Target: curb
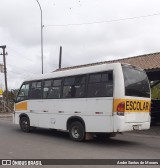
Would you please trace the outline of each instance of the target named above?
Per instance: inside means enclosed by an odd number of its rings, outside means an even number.
[[[0,118],[11,118],[12,117],[12,113],[0,113]]]

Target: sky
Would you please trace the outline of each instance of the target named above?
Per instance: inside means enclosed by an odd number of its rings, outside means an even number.
[[[97,62],[117,59],[146,54],[157,52],[160,52],[160,31],[160,13],[159,8],[160,4],[160,0],[39,0],[43,13],[43,37],[44,59],[44,73],[50,73],[58,68],[59,60],[59,49],[62,45],[62,67],[72,66]],[[19,88],[21,84],[27,77],[39,74],[42,72],[41,61],[41,40],[40,9],[36,0],[0,0],[0,45],[6,45],[7,56],[6,57],[7,67],[8,89],[15,89]],[[0,85],[4,90],[4,74],[0,72]],[[3,58],[0,54],[0,64],[3,64]],[[3,51],[0,48],[0,53]]]

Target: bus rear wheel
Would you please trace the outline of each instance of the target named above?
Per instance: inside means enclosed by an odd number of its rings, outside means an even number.
[[[28,118],[26,117],[22,117],[20,120],[20,127],[23,132],[29,132],[30,130],[30,123]]]
[[[85,129],[81,122],[77,121],[73,122],[72,122],[69,127],[69,132],[70,138],[74,141],[80,142],[84,140],[85,136]]]

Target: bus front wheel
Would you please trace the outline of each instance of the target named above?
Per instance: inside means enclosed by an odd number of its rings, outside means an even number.
[[[85,136],[85,129],[81,122],[77,121],[73,122],[72,122],[69,127],[69,132],[70,138],[74,141],[75,141],[79,142],[84,140]]]
[[[26,117],[22,117],[20,120],[20,127],[23,132],[29,132],[30,130],[30,123],[28,118]]]

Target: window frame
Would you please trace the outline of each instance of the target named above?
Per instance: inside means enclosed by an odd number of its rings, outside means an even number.
[[[103,97],[101,98],[106,97],[108,98],[109,97],[114,97],[114,73],[113,68],[112,70],[102,71],[98,72],[90,73],[88,75],[87,85],[86,98],[100,98]],[[89,84],[96,84],[101,83],[107,83],[108,81],[95,82],[91,82],[91,83],[89,81],[90,76],[92,75],[101,74],[101,80],[102,78],[102,74],[105,73],[103,74],[108,73],[108,74],[111,73],[112,75],[112,96],[95,96],[93,97],[88,95],[88,89],[89,91],[88,87],[89,89]]]
[[[61,99],[75,99],[82,98],[86,98],[86,96],[87,90],[86,90],[88,78],[88,74],[78,74],[80,75],[69,76],[63,77],[63,81],[62,90],[61,88],[62,92]],[[75,87],[76,85],[76,78],[79,77],[85,77],[85,81],[84,84],[83,84],[78,85],[80,86],[84,85],[84,96],[82,97],[63,97],[63,90],[65,86],[71,86],[69,85],[65,85],[65,79],[68,78],[75,78],[74,85]]]
[[[127,96],[135,97],[144,98],[150,98],[151,92],[147,95],[143,96],[145,95],[136,95],[132,93],[134,92],[128,93],[128,86],[130,85],[134,85],[132,84],[136,85],[138,82],[142,82],[143,81],[139,81],[137,82],[136,80],[134,81],[135,83],[128,84],[126,87],[126,82],[127,84],[126,80],[128,81],[130,78],[127,78],[125,72],[126,74],[126,70],[133,70],[138,71],[145,74],[147,78],[148,88],[149,90],[147,91],[150,91],[150,88],[147,74],[146,73],[144,70],[138,67],[132,65],[122,64],[121,67],[122,67],[122,71],[124,82],[124,95]],[[135,88],[134,93],[137,91]],[[141,93],[138,94],[140,94],[144,93],[142,91]],[[146,95],[147,93],[147,92],[145,93]]]
[[[43,98],[44,100],[47,99],[61,99],[62,97],[62,89],[63,81],[63,77],[61,78],[55,78],[45,79],[44,81],[48,80],[52,80],[52,83],[50,88],[51,88],[55,86],[53,85],[55,80],[61,80],[61,85],[57,86],[54,87],[59,87],[60,87],[60,97],[58,98],[50,98],[46,97],[48,98]],[[44,89],[44,86],[43,87]]]
[[[22,102],[21,101],[25,101],[28,100],[29,97],[29,92],[30,92],[30,82],[23,82],[19,90],[16,97],[16,103]],[[21,96],[18,96],[23,86],[23,85],[26,85],[29,84],[28,96],[26,96],[26,99],[20,100],[20,101],[17,100],[18,99],[18,97],[21,97]],[[22,96],[23,97],[23,96]],[[25,96],[24,97],[25,97]]]
[[[30,84],[29,91],[28,100],[42,100],[43,98],[43,84],[44,86],[43,80],[34,80],[29,82]],[[41,98],[30,98],[31,89],[31,85],[33,82],[37,82],[35,83],[40,82],[41,82],[41,93]],[[40,88],[40,87],[36,87],[36,88]],[[37,84],[35,85],[37,86]]]
[[[48,99],[50,98],[44,98],[44,91],[45,81],[51,81],[51,88],[53,84],[53,79],[49,78],[51,79],[44,79],[42,82],[42,99],[45,99],[43,100]],[[50,89],[50,88],[49,87],[49,89]]]
[[[67,76],[64,77],[50,78],[38,80],[35,80],[23,82],[19,90],[16,98],[16,102],[20,102],[21,101],[17,101],[18,95],[23,85],[28,84],[29,84],[29,90],[28,95],[25,100],[35,100],[58,99],[71,99],[93,98],[109,97],[113,97],[114,95],[114,71],[113,69],[109,69],[111,70],[97,72],[82,74]],[[89,79],[91,75],[101,74],[101,79],[102,81],[102,76],[103,72],[105,75],[105,73],[109,74],[110,72],[112,75],[112,87],[113,91],[112,92],[112,96],[95,96],[93,97],[88,95],[89,85],[90,84],[102,83],[106,83],[109,81],[93,82],[89,83]],[[84,84],[84,96],[82,97],[63,97],[63,90],[65,86],[71,86],[69,85],[65,85],[65,79],[68,78],[75,78],[74,85],[75,86],[83,86]],[[51,79],[51,85],[49,89],[51,89],[53,86],[54,88],[53,84],[55,80],[61,80],[61,85],[54,87],[60,87],[60,97],[58,98],[44,98],[44,91],[45,81],[50,81]],[[31,98],[30,99],[31,88],[31,84],[34,82],[41,82],[41,95],[42,97],[37,99]],[[79,77],[85,77],[85,82],[81,84],[77,85],[76,84],[76,78]],[[24,101],[23,99],[22,101]]]

